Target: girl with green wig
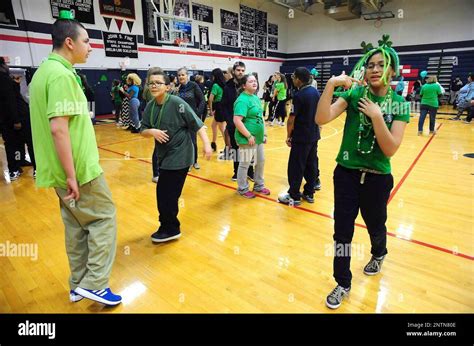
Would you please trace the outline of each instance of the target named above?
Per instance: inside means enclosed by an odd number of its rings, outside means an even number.
[[[387,204],[393,184],[393,177],[391,171],[390,159],[400,147],[406,125],[409,121],[409,105],[401,96],[394,93],[390,86],[391,79],[399,73],[399,62],[397,53],[391,46],[388,35],[384,35],[377,48],[366,45],[366,53],[358,62],[350,75],[343,74],[330,78],[320,99],[315,117],[316,123],[321,126],[330,122],[346,111],[346,116],[343,136],[334,173],[334,196],[335,200],[334,213],[334,275],[337,285],[327,297],[326,304],[329,308],[336,309],[349,294],[351,287],[350,254],[355,220],[360,210],[370,235],[372,257],[363,270],[365,275],[375,275],[379,273],[384,259],[387,254],[386,240],[387,232],[385,224],[387,216]],[[331,105],[331,102],[336,88],[345,89],[338,92],[339,99]]]

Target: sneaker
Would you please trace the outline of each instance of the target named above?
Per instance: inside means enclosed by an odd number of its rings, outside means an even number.
[[[317,191],[321,190],[321,183],[319,178],[317,178],[316,183],[314,187],[314,190]]]
[[[181,237],[181,233],[179,230],[175,231],[161,231],[159,230],[157,231],[151,235],[151,239],[153,243],[159,243],[166,242],[172,240],[177,239]]]
[[[274,126],[275,122],[275,120],[271,120],[273,121],[270,121],[269,125],[272,126]]]
[[[235,172],[231,179],[233,181],[237,181],[237,175]]]
[[[430,131],[430,135],[435,135],[436,133],[436,131]]]
[[[364,274],[372,276],[378,274],[381,270],[382,264],[384,260],[385,256],[380,257],[382,258],[377,258],[373,256],[369,262],[364,268]]]
[[[20,177],[21,173],[20,171],[13,171],[15,172],[11,172],[9,173],[10,179],[10,181],[14,181],[18,179]]]
[[[33,173],[33,178],[36,179],[36,170],[34,170]]]
[[[350,291],[350,287],[348,288],[343,288],[342,286],[338,285],[333,290],[327,297],[326,300],[326,306],[332,309],[337,309],[341,304],[343,299],[349,296]]]
[[[463,123],[466,124],[471,124],[471,121],[464,120]]]
[[[217,150],[217,147],[215,142],[211,142],[211,147],[214,152],[218,151]]]
[[[256,196],[253,192],[249,191],[246,191],[248,192],[242,194],[241,192],[240,195],[245,198],[250,199],[255,198]]]
[[[258,193],[264,195],[270,195],[271,193],[269,189],[264,187],[265,188],[263,188],[259,190],[255,190],[254,188],[253,192],[255,193]]]
[[[278,196],[278,202],[280,202],[280,203],[292,206],[297,206],[301,205],[301,200],[295,200],[287,193],[283,194]]]
[[[280,124],[281,127],[284,127],[285,125],[286,124],[282,121]]]
[[[152,182],[155,183],[157,183],[159,179],[159,176],[156,176],[152,178]]]
[[[91,290],[78,287],[73,291],[81,296],[103,304],[113,306],[121,303],[122,297],[113,293],[110,288],[106,288],[101,290]]]
[[[302,198],[308,202],[309,203],[314,203],[314,197],[313,195],[305,194],[303,192]]]
[[[200,166],[197,162],[193,164],[193,167],[197,170],[201,169],[200,168]]]
[[[74,290],[70,290],[70,292],[69,296],[70,302],[77,302],[82,300],[84,298],[81,295],[77,294]]]
[[[134,127],[132,127],[131,131],[130,129],[131,133],[140,133],[140,129],[138,129]]]
[[[423,132],[422,131],[418,131],[418,136],[422,136],[423,134]]]
[[[452,120],[460,120],[460,117],[459,116],[455,116],[455,117],[449,119]]]

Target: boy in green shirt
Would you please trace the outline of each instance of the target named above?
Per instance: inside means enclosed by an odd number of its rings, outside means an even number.
[[[79,77],[72,66],[76,63],[85,63],[91,51],[88,34],[84,27],[78,22],[73,20],[69,11],[61,11],[60,18],[52,25],[53,51],[34,74],[30,87],[30,107],[32,131],[37,164],[37,176],[36,183],[38,187],[54,187],[59,198],[61,213],[65,227],[66,248],[71,272],[70,283],[70,300],[76,302],[84,297],[108,305],[115,305],[121,303],[121,297],[112,293],[108,285],[116,248],[116,210],[100,166],[97,146],[93,127],[90,119],[87,100],[83,92]]]
[[[379,47],[369,51],[358,62],[353,72],[359,79],[353,78],[343,74],[329,80],[320,99],[315,118],[318,125],[324,125],[335,119],[343,112],[347,112],[341,148],[336,160],[338,164],[334,172],[334,193],[335,199],[334,222],[334,277],[338,286],[327,296],[326,304],[329,308],[336,309],[341,305],[343,299],[348,296],[351,286],[352,275],[350,270],[351,246],[354,230],[354,223],[360,209],[370,235],[372,257],[364,269],[365,275],[375,275],[379,273],[387,251],[386,244],[387,232],[385,224],[387,216],[387,204],[393,184],[391,172],[390,158],[395,154],[401,143],[406,125],[409,121],[409,107],[402,97],[394,93],[390,87],[391,78],[399,73],[398,55],[391,47],[388,35],[384,35]],[[341,95],[335,103],[331,105],[334,89],[340,86],[351,89]],[[352,83],[364,84],[364,80],[369,84],[363,87]]]
[[[149,91],[154,98],[147,105],[142,118],[141,134],[145,137],[154,137],[160,173],[157,183],[156,192],[160,226],[158,230],[150,236],[153,242],[160,243],[179,238],[181,236],[180,223],[177,217],[179,210],[178,203],[187,175],[190,166],[195,162],[192,136],[197,132],[204,144],[204,153],[206,160],[210,159],[212,152],[203,122],[197,116],[189,105],[180,97],[168,94],[170,87],[170,79],[162,70],[156,69],[149,74],[148,83]]]

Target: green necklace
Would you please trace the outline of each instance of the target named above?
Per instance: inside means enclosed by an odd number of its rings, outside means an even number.
[[[376,136],[373,130],[373,125],[371,119],[366,115],[363,112],[359,111],[359,118],[360,122],[358,130],[358,134],[357,151],[362,154],[365,155],[372,153],[375,145],[376,140]],[[387,104],[392,97],[392,90],[389,86],[388,91],[384,98],[380,104],[371,99],[369,92],[369,88],[367,85],[364,90],[362,98],[367,98],[372,101],[378,103],[383,113],[386,109]],[[369,150],[361,150],[361,138],[368,138],[372,131],[373,132],[373,136],[371,145]]]

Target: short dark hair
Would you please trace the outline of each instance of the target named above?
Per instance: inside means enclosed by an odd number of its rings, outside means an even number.
[[[294,74],[295,78],[299,79],[302,83],[307,84],[310,82],[311,74],[309,70],[305,67],[299,67],[295,69]]]
[[[241,61],[237,61],[236,64],[235,62],[232,68],[232,69],[234,72],[237,67],[241,67],[246,68],[245,63]]]
[[[79,22],[75,20],[65,19],[58,19],[52,26],[51,32],[53,44],[53,49],[58,49],[62,47],[64,42],[67,37],[70,37],[71,39],[76,40],[79,34],[79,28],[86,30],[84,26]]]
[[[170,84],[170,76],[162,70],[161,69],[157,69],[149,72],[149,76],[147,77],[150,77],[154,75],[159,76],[163,76],[165,84],[168,85]]]

